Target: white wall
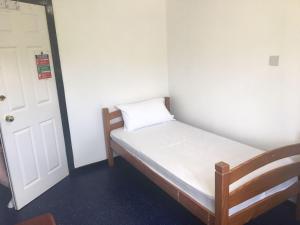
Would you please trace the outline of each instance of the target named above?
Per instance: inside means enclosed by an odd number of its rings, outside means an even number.
[[[299,0],[204,0],[167,0],[168,16],[168,36],[169,82],[170,93],[173,100],[173,109],[177,118],[205,129],[251,145],[266,149],[292,143],[300,140],[300,34],[300,4]],[[280,55],[280,67],[269,67],[268,62],[270,55]]]
[[[87,2],[76,0],[53,0],[57,30],[66,94],[75,164],[78,167],[105,159],[105,152],[101,113],[101,107],[153,97],[168,95],[168,66],[169,68],[169,85],[174,112],[178,119],[248,144],[267,149],[298,141],[300,137],[300,63],[300,4],[298,0],[183,0],[163,0],[91,0]],[[280,55],[280,67],[270,67],[267,60],[270,55]]]
[[[54,9],[63,74],[74,156],[76,167],[106,159],[101,114],[101,107],[148,98],[155,96],[168,96],[167,52],[166,47],[166,2],[161,0],[91,0],[87,1],[77,0],[53,0]]]

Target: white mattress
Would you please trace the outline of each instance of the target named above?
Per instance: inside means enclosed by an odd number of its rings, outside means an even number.
[[[122,128],[111,131],[112,139],[127,150],[133,155],[141,160],[151,168],[180,189],[195,199],[202,205],[214,213],[215,203],[214,204],[215,195],[215,164],[221,161],[228,163],[233,167],[257,155],[263,153],[263,151],[225,138],[182,123],[177,121],[172,121],[165,123],[145,128],[131,132],[126,131]],[[230,209],[229,215],[231,215],[268,196],[285,189],[297,182],[297,178],[294,178],[280,185]],[[258,170],[243,178],[231,185],[229,189],[233,190],[250,179],[269,170],[292,162],[292,159],[284,159],[271,164]]]

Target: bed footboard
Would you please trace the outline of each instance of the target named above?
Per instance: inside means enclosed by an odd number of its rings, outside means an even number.
[[[245,162],[234,168],[230,169],[229,165],[223,162],[216,164],[215,181],[215,225],[241,225],[245,223],[287,200],[291,197],[298,196],[296,214],[297,219],[300,219],[300,184],[299,179],[296,183],[284,190],[276,193],[230,216],[229,215],[229,209],[270,189],[294,177],[300,177],[300,162],[296,162],[274,169],[254,178],[231,192],[229,188],[231,184],[246,176],[252,172],[268,164],[281,159],[293,156],[300,155],[300,144],[296,144],[264,153]]]

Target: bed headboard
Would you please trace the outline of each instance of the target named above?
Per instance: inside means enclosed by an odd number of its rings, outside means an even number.
[[[124,124],[121,111],[119,110],[118,110],[111,112],[110,113],[109,108],[104,108],[102,110],[103,118],[103,122],[105,141],[108,160],[112,159],[112,152],[110,149],[110,135],[111,131],[122,127],[124,126]],[[165,104],[168,110],[170,111],[170,97],[165,97]],[[114,163],[113,162],[109,162],[110,165]],[[113,122],[116,121],[118,122]]]
[[[118,110],[111,112],[110,113],[108,108],[104,108],[102,109],[103,117],[104,131],[110,133],[112,130],[120,128],[124,126],[124,124],[121,111],[119,110]],[[165,104],[168,110],[170,111],[170,97],[165,97]],[[117,122],[112,122],[115,120],[117,120]]]

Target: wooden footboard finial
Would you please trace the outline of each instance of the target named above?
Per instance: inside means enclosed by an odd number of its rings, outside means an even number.
[[[110,118],[109,109],[107,108],[103,108],[102,112],[103,114],[103,118],[104,134],[105,138],[106,152],[107,157],[109,166],[112,167],[114,166],[114,163],[113,152],[110,146]]]
[[[215,165],[216,172],[215,170],[215,225],[228,225],[229,215],[229,192],[230,176],[229,178],[230,172],[230,166],[224,162],[220,162]]]

